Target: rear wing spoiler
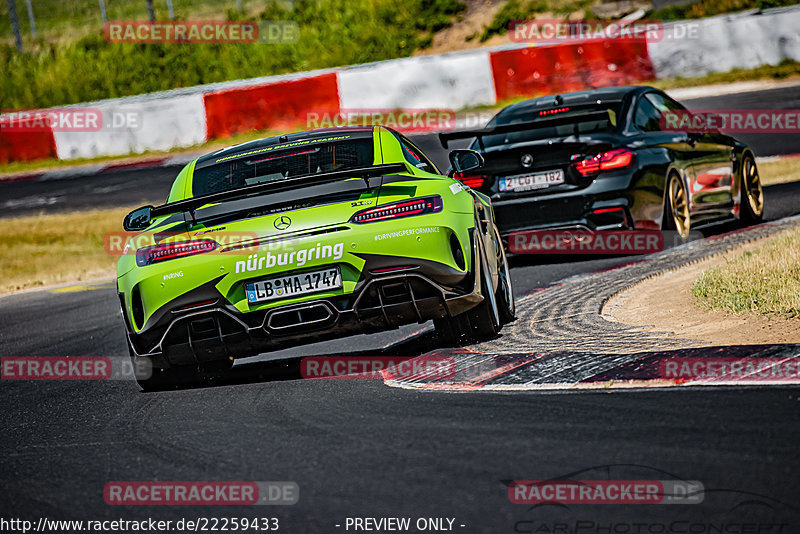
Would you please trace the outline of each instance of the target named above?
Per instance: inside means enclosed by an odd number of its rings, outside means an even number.
[[[540,119],[526,122],[468,130],[464,130],[452,132],[442,132],[438,134],[440,142],[443,148],[447,148],[450,140],[460,139],[477,138],[482,151],[486,149],[483,145],[483,137],[493,135],[528,130],[574,123],[577,127],[576,119],[579,118],[584,121],[609,119],[609,109],[604,110],[594,111],[587,110],[585,114]],[[592,105],[592,109],[596,109],[596,105]]]
[[[151,209],[151,217],[156,217],[178,213],[190,213],[193,219],[195,210],[205,205],[247,197],[251,195],[277,192],[304,186],[319,185],[352,178],[362,178],[365,182],[365,187],[369,187],[369,178],[408,171],[404,162],[349,169],[302,175],[282,180],[251,185],[228,191],[219,192],[170,203],[155,207]]]

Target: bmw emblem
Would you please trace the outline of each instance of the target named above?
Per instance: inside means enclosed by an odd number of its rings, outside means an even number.
[[[533,156],[527,153],[522,155],[521,160],[521,165],[526,168],[528,168],[532,166],[533,162]]]
[[[284,230],[288,228],[291,224],[291,219],[287,216],[281,216],[275,219],[274,224],[275,228],[279,230]]]

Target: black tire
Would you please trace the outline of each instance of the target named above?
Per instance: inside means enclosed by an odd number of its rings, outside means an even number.
[[[740,220],[745,226],[760,223],[763,218],[764,202],[763,191],[755,160],[749,153],[743,158],[740,176]]]
[[[485,255],[479,251],[479,259],[476,276],[480,277],[480,290],[485,300],[470,310],[457,316],[438,319],[433,322],[441,342],[449,346],[456,346],[476,341],[491,339],[499,333],[501,326],[501,319],[497,303],[496,292],[493,287]]]
[[[498,270],[498,286],[496,294],[496,298],[501,322],[502,326],[516,320],[516,310],[512,282],[504,247],[498,231],[495,227],[498,250],[497,258]]]
[[[471,328],[470,335],[472,339],[480,341],[490,339],[495,337],[499,334],[501,327],[501,318],[495,289],[493,285],[486,255],[482,255],[481,268],[481,292],[484,299],[481,303],[467,312]]]
[[[674,230],[682,240],[688,239],[691,229],[691,217],[688,206],[688,193],[684,183],[680,176],[675,173],[671,173],[668,178],[664,194],[664,220],[662,225],[664,230]]]

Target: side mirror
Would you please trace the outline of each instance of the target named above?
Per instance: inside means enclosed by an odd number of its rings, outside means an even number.
[[[150,225],[152,218],[152,206],[146,206],[135,209],[124,218],[123,227],[126,231],[138,231],[145,230]]]
[[[482,155],[474,150],[466,149],[458,149],[450,152],[449,157],[452,169],[457,173],[462,173],[481,168],[484,166],[484,159]]]

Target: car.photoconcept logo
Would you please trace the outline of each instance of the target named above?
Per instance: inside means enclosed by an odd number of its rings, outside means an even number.
[[[275,219],[274,224],[275,228],[279,230],[284,230],[288,228],[291,224],[291,219],[287,216],[281,216]]]

